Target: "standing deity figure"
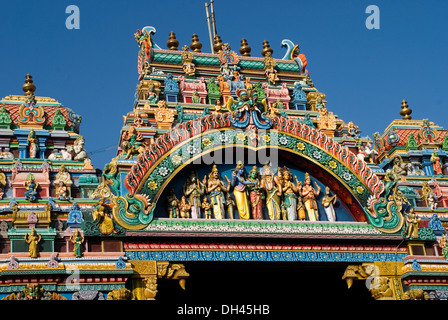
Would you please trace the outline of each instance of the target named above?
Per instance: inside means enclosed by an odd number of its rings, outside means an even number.
[[[196,172],[192,171],[186,181],[183,187],[183,194],[187,197],[189,202],[191,206],[191,218],[196,219],[201,218],[201,196],[204,195],[205,189],[205,182],[206,184],[205,177],[202,182],[198,180]]]
[[[255,186],[256,182],[251,182],[245,179],[245,171],[243,163],[240,160],[232,173],[232,180],[231,184],[234,189],[234,195],[239,214],[240,219],[249,219],[250,217],[249,201],[248,200],[246,187],[250,184]]]
[[[298,219],[302,221],[306,220],[306,214],[305,207],[303,203],[302,198],[299,194],[297,200],[297,211]],[[300,187],[299,188],[300,190]]]
[[[229,219],[234,219],[234,214],[235,206],[236,206],[235,202],[232,198],[230,194],[231,193],[226,193],[226,201],[227,211]]]
[[[227,187],[221,179],[220,179],[218,170],[215,164],[212,168],[209,177],[207,184],[207,193],[210,194],[210,200],[212,204],[214,217],[216,219],[223,219],[225,215],[224,206],[225,199],[223,192],[229,192],[231,183],[229,179],[225,176],[228,185]]]
[[[268,215],[271,220],[279,220],[281,212],[280,205],[280,199],[282,192],[282,187],[277,176],[275,176],[273,171],[270,165],[266,164],[262,169],[261,187],[266,193],[266,206],[268,210]]]
[[[434,173],[436,175],[443,175],[442,168],[440,160],[440,158],[438,155],[437,150],[434,150],[434,151],[431,156],[430,160],[432,164]]]
[[[35,133],[33,129],[31,129],[27,139],[27,141],[29,148],[29,157],[32,158],[36,158],[37,153],[38,149],[37,138]]]
[[[180,217],[183,218],[190,218],[190,212],[191,206],[185,196],[182,196],[181,199],[179,206]]]
[[[442,254],[445,259],[447,260],[448,258],[448,254],[447,237],[445,233],[444,233],[439,240],[439,245],[442,250]]]
[[[179,201],[174,192],[174,188],[171,188],[168,193],[167,198],[166,196],[168,214],[169,218],[178,218],[179,216]]]
[[[204,218],[207,219],[211,219],[212,206],[208,201],[207,197],[205,196],[204,195],[203,201],[201,205],[201,206],[204,211]]]
[[[330,188],[326,187],[325,191],[325,195],[322,199],[322,204],[326,213],[329,222],[335,222],[336,220],[336,216],[334,208],[334,206],[337,200],[337,196],[335,195],[331,196],[330,193]]]
[[[301,185],[299,181],[296,186],[292,180],[292,174],[288,168],[284,167],[281,171],[282,179],[282,188],[283,200],[281,205],[282,209],[283,220],[288,220],[290,221],[297,220],[297,194]],[[297,182],[297,178],[295,177],[295,178]]]
[[[249,191],[250,202],[252,207],[252,218],[255,220],[263,220],[263,215],[262,210],[263,206],[264,194],[260,184],[258,170],[256,166],[254,166],[249,173],[248,181],[252,183],[247,186]]]
[[[83,253],[82,252],[82,243],[84,242],[84,238],[82,234],[79,231],[79,229],[75,229],[75,230],[71,236],[70,239],[74,246],[73,251],[74,256],[78,258],[81,257],[82,257]]]
[[[418,239],[419,224],[421,220],[422,219],[417,218],[413,208],[411,208],[407,217],[406,218],[408,224],[407,231],[407,238],[414,239]]]
[[[319,221],[318,209],[317,205],[316,198],[319,194],[321,189],[319,185],[315,181],[316,189],[311,185],[311,179],[308,173],[305,173],[305,183],[300,190],[300,194],[303,198],[304,204],[310,221]]]
[[[34,228],[32,228],[29,234],[27,233],[24,237],[25,240],[28,245],[29,243],[29,256],[32,258],[37,258],[39,255],[39,251],[38,244],[41,240],[41,235],[36,232]]]
[[[37,192],[38,184],[35,180],[34,176],[30,173],[29,172],[27,179],[24,183],[24,187],[25,187],[27,191],[24,194],[26,199],[30,201],[35,201],[37,198]]]

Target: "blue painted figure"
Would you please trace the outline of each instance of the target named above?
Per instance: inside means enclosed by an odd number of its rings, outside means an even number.
[[[24,194],[26,199],[30,201],[35,201],[37,198],[37,190],[38,184],[35,180],[34,177],[31,173],[29,174],[28,175],[27,179],[24,184],[24,185],[27,190]]]

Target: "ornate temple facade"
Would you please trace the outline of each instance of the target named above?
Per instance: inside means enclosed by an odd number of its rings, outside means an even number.
[[[283,59],[272,58],[273,50],[265,40],[260,57],[253,57],[248,42],[244,38],[237,53],[217,35],[214,40],[214,53],[204,53],[197,35],[193,35],[191,44],[180,47],[174,33],[170,33],[165,50],[154,42],[155,28],[147,27],[135,32],[138,52],[138,77],[134,104],[124,116],[117,155],[99,171],[93,168],[80,131],[81,117],[54,99],[35,95],[36,87],[31,76],[26,76],[22,95],[10,95],[0,101],[0,298],[7,300],[33,299],[56,300],[155,300],[162,279],[176,280],[185,289],[189,262],[274,262],[317,263],[328,268],[343,264],[346,271],[339,275],[349,291],[354,281],[365,281],[374,300],[446,300],[448,293],[446,230],[448,215],[448,131],[427,119],[413,120],[406,100],[397,111],[401,116],[380,133],[375,133],[372,139],[362,135],[357,125],[339,118],[310,78],[305,56],[292,41],[284,39],[282,45],[286,50]]]

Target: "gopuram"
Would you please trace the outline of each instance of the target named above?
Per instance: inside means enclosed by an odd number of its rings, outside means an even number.
[[[135,33],[138,70],[134,104],[124,116],[117,155],[100,170],[92,167],[80,126],[81,116],[52,98],[38,96],[38,80],[26,75],[22,95],[8,95],[0,101],[0,299],[8,300],[154,300],[163,286],[174,281],[187,291],[189,278],[194,278],[188,266],[196,262],[209,262],[210,267],[224,263],[316,264],[323,268],[344,267],[338,278],[348,291],[356,283],[365,282],[373,300],[443,300],[448,298],[448,251],[446,235],[448,220],[448,131],[428,119],[416,120],[411,117],[412,110],[404,99],[397,107],[397,119],[381,132],[364,137],[357,125],[339,118],[336,109],[312,82],[305,57],[296,44],[286,38],[281,44],[285,51],[283,59],[275,59],[270,44],[265,40],[260,56],[253,56],[248,42],[243,38],[237,52],[215,35],[213,53],[205,53],[196,33],[189,44],[181,45],[172,31],[163,49],[154,41],[155,27],[145,27]]]

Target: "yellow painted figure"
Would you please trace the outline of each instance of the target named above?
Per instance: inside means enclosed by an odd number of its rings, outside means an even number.
[[[115,233],[113,221],[112,219],[106,211],[106,207],[112,208],[114,204],[108,204],[104,203],[104,199],[100,199],[97,206],[95,211],[93,211],[92,216],[95,221],[99,219],[99,224],[98,226],[102,234],[107,235],[113,233]]]
[[[282,187],[279,181],[277,176],[275,176],[273,171],[269,164],[266,164],[262,169],[261,188],[265,190],[266,194],[266,206],[268,210],[268,215],[271,220],[279,220],[281,214],[280,201],[280,197],[282,193]]]
[[[232,174],[232,185],[234,188],[234,195],[239,214],[240,219],[250,219],[250,210],[248,197],[247,190],[247,184],[255,184],[245,179],[244,171],[244,167],[243,162],[239,161],[236,168]]]
[[[215,164],[212,169],[209,175],[209,179],[207,183],[207,191],[210,195],[210,200],[212,204],[214,217],[216,219],[224,219],[225,213],[224,205],[225,201],[223,192],[229,192],[230,188],[230,181],[225,175],[226,181],[227,179],[228,186],[225,185],[223,181],[219,177],[219,173]]]
[[[25,238],[26,243],[29,244],[29,255],[31,258],[35,258],[39,257],[39,251],[38,244],[41,240],[41,235],[36,232],[34,228],[32,228],[30,233],[25,235],[24,240]]]
[[[310,221],[318,221],[319,219],[318,209],[317,205],[316,198],[319,195],[321,188],[315,181],[316,189],[312,186],[310,177],[308,173],[305,173],[305,183],[299,193],[303,200]]]

